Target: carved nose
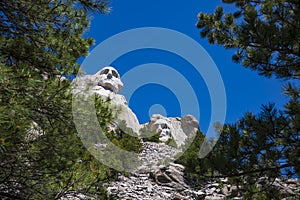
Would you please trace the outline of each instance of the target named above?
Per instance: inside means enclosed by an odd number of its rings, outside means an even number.
[[[107,77],[109,79],[113,78],[112,77],[112,74],[108,74]]]

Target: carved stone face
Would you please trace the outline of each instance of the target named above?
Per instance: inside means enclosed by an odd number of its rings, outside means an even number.
[[[97,79],[99,80],[97,84],[98,86],[102,86],[104,89],[109,90],[115,93],[116,93],[120,92],[123,88],[123,84],[121,81],[120,76],[116,69],[112,67],[108,66],[100,70],[97,74]]]
[[[154,127],[158,127],[156,129],[160,136],[160,140],[164,142],[166,142],[170,137],[171,139],[171,134],[170,125],[167,121],[163,119],[160,119],[156,121],[153,125]]]
[[[172,138],[171,130],[171,126],[170,122],[167,118],[162,116],[158,114],[156,114],[152,116],[149,123],[150,127],[150,130],[155,130],[159,135],[161,141],[165,142],[169,139]]]

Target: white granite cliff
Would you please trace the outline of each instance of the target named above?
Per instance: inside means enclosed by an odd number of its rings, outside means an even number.
[[[124,87],[117,70],[109,66],[102,69],[94,75],[88,75],[81,77],[74,81],[81,81],[86,85],[91,86],[91,92],[96,94],[104,98],[110,98],[111,107],[115,111],[115,122],[113,126],[116,126],[120,120],[124,120],[130,128],[139,135],[141,129],[158,133],[161,143],[143,142],[143,151],[139,154],[138,159],[143,164],[127,176],[119,175],[118,180],[107,185],[108,193],[114,195],[119,199],[126,200],[194,200],[198,199],[209,200],[242,199],[243,192],[236,186],[229,184],[226,179],[218,179],[203,183],[195,189],[190,181],[185,177],[184,170],[184,166],[174,163],[176,158],[182,150],[182,146],[193,137],[199,128],[198,122],[193,116],[189,115],[181,117],[170,118],[157,114],[153,115],[146,124],[140,124],[135,114],[129,107],[126,98],[119,93]],[[300,184],[298,179],[291,179],[292,184],[289,186],[285,185],[277,178],[270,186],[280,188],[285,193],[289,193],[300,190]],[[165,144],[172,139],[176,144],[175,146]],[[110,127],[113,129],[117,127]]]

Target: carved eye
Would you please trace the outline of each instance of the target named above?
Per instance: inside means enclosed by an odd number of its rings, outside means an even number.
[[[119,78],[118,73],[114,70],[112,70],[112,73],[114,77]]]
[[[100,73],[101,75],[104,74],[108,74],[109,70],[110,69],[106,69],[104,70]]]
[[[169,127],[168,128],[167,124],[162,124],[161,127],[163,129],[168,129]]]

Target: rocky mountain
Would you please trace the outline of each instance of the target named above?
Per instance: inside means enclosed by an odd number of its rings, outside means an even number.
[[[74,93],[79,92],[81,87],[83,92],[87,92],[86,91],[94,93],[100,96],[105,99],[110,98],[110,105],[114,114],[115,121],[114,125],[117,126],[120,121],[125,121],[128,127],[138,134],[140,133],[140,129],[144,128],[149,131],[155,131],[159,133],[161,141],[165,142],[170,139],[174,139],[177,145],[181,146],[188,137],[193,137],[198,129],[198,121],[194,117],[190,115],[179,118],[180,117],[172,118],[168,118],[157,114],[153,115],[148,123],[144,124],[140,124],[135,114],[129,107],[126,98],[122,95],[118,93],[123,89],[123,84],[120,78],[119,74],[115,68],[108,66],[102,69],[93,75],[86,75],[75,79],[74,82],[77,86]],[[90,87],[88,90],[85,88]]]
[[[104,98],[109,98],[111,107],[114,112],[114,116],[115,122],[110,129],[115,129],[120,121],[125,121],[128,127],[141,136],[141,130],[148,132],[155,132],[159,138],[160,143],[150,142],[143,142],[143,150],[138,156],[138,161],[142,164],[126,176],[120,173],[118,177],[118,181],[111,183],[107,186],[108,193],[117,197],[119,199],[126,200],[190,200],[203,199],[208,200],[237,199],[241,199],[245,191],[238,187],[230,184],[226,178],[207,181],[196,185],[184,175],[184,166],[174,162],[181,154],[187,142],[194,137],[199,128],[198,122],[193,116],[189,115],[181,117],[168,118],[158,114],[153,115],[147,124],[140,124],[134,112],[128,107],[128,103],[123,95],[119,94],[123,87],[118,71],[112,67],[105,67],[93,75],[89,75],[78,78],[73,81],[77,84],[91,87],[90,91]],[[270,186],[278,188],[284,193],[291,194],[295,192],[300,192],[300,183],[298,179],[291,179],[290,184],[286,185],[277,178]]]

